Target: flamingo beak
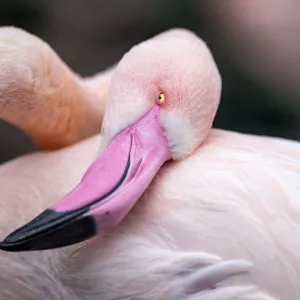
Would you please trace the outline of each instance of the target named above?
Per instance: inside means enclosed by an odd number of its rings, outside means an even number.
[[[103,153],[89,168],[78,185],[68,194],[52,207],[46,210],[34,219],[9,235],[0,243],[0,250],[16,252],[52,249],[67,246],[84,241],[102,232],[112,229],[122,221],[147,188],[162,165],[172,158],[166,141],[158,122],[159,108],[158,104],[136,122],[117,134]]]

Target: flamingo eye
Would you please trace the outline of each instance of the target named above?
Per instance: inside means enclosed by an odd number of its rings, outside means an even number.
[[[163,92],[160,92],[157,97],[157,103],[160,105],[164,104],[165,100],[165,96]]]

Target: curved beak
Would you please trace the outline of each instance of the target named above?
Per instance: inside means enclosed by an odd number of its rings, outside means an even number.
[[[0,249],[7,251],[27,251],[51,249],[70,245],[84,241],[104,231],[112,229],[122,221],[149,185],[159,169],[171,156],[167,143],[159,125],[158,118],[160,107],[157,105],[136,122],[125,129],[113,138],[109,146],[103,153],[89,168],[78,185],[68,194],[53,206],[45,211],[28,223],[7,236],[0,244]]]

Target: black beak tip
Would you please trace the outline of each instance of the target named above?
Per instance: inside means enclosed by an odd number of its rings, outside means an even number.
[[[96,224],[94,218],[91,216],[81,216],[88,210],[84,209],[71,212],[57,212],[53,210],[47,210],[34,219],[30,222],[15,231],[6,237],[0,244],[0,249],[4,251],[15,252],[29,251],[42,250],[46,250],[68,246],[81,242],[90,238],[97,234]]]
[[[27,249],[23,247],[21,246],[23,245],[13,244],[7,243],[5,239],[4,241],[0,242],[0,250],[8,252],[17,252],[26,251]],[[33,250],[32,248],[31,250]]]

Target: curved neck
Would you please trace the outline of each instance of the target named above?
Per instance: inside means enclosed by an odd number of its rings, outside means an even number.
[[[61,65],[58,71],[52,65],[51,73],[43,81],[31,86],[19,86],[18,91],[13,93],[5,92],[6,101],[6,105],[1,112],[1,117],[9,123],[19,128],[27,134],[33,141],[39,147],[50,150],[64,147],[72,144],[84,138],[91,136],[100,132],[107,93],[107,82],[99,86],[97,91],[91,86],[84,82],[69,71],[66,65],[63,69]]]

